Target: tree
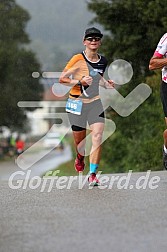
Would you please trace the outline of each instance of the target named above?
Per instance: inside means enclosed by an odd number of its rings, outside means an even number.
[[[4,125],[9,127],[10,129],[18,127],[22,127],[26,121],[26,108],[22,109],[17,106],[17,103],[22,100],[30,101],[35,100],[37,101],[41,99],[42,95],[43,88],[38,79],[32,78],[32,72],[36,71],[40,73],[40,65],[37,61],[34,53],[25,49],[24,45],[30,43],[28,36],[25,31],[26,24],[30,18],[29,14],[26,11],[16,4],[14,0],[4,0],[0,2],[0,28],[1,32],[0,37],[0,86],[1,90],[0,95],[0,126]]]
[[[165,1],[156,0],[145,0],[147,1],[139,0],[134,1],[132,0],[106,0],[102,1],[98,0],[91,0],[88,5],[89,10],[93,11],[96,15],[93,21],[100,23],[104,28],[104,29],[110,33],[110,35],[106,36],[104,40],[103,47],[103,51],[106,55],[109,60],[112,61],[116,58],[124,59],[132,63],[133,69],[136,76],[142,75],[143,76],[150,75],[148,68],[148,61],[151,57],[157,43],[162,35],[166,32],[167,20],[166,14],[167,10],[167,6]]]
[[[159,85],[161,81],[161,74],[159,70],[155,75],[147,77],[146,82],[152,89],[152,95],[134,112],[130,116],[123,118],[119,116],[115,115],[111,116],[111,112],[108,112],[108,116],[113,119],[116,125],[116,132],[108,139],[104,142],[103,147],[103,165],[105,168],[105,172],[127,172],[128,170],[139,171],[145,171],[149,169],[154,170],[162,170],[162,150],[163,140],[162,136],[165,126],[164,116],[160,99],[160,89]]]
[[[167,8],[166,2],[158,0],[154,1],[132,0],[106,0],[102,1],[96,0],[91,0],[87,7],[96,14],[94,21],[100,23],[108,33],[104,38],[102,52],[106,55],[110,62],[118,58],[129,61],[132,65],[134,73],[132,81],[124,86],[119,90],[123,95],[127,95],[135,87],[142,82],[149,84],[152,89],[152,95],[135,111],[129,116],[125,118],[113,114],[112,110],[108,111],[108,117],[113,119],[117,126],[116,131],[104,144],[102,163],[106,167],[105,172],[123,172],[132,169],[138,171],[144,171],[148,169],[158,170],[162,169],[161,152],[161,147],[163,143],[162,137],[162,133],[164,129],[162,106],[160,101],[159,86],[161,79],[159,71],[155,76],[148,70],[149,61],[153,54],[157,44],[162,35],[166,32],[167,18],[166,16]]]

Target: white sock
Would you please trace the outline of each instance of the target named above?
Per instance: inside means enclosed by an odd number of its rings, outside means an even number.
[[[164,151],[167,155],[167,149],[164,144]]]

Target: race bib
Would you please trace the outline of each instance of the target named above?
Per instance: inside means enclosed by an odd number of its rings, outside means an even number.
[[[69,98],[67,101],[66,106],[66,111],[74,114],[81,115],[82,110],[82,106],[83,102],[80,100],[74,100]]]

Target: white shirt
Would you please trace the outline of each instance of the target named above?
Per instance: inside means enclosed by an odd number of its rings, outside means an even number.
[[[155,56],[159,58],[167,58],[167,33],[165,33],[160,40],[154,53],[154,57]],[[162,80],[167,83],[167,66],[165,66],[164,68],[163,66],[162,73]]]

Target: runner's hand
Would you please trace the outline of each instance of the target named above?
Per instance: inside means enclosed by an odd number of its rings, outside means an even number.
[[[109,80],[105,82],[105,86],[107,89],[111,89],[114,88],[115,84],[113,80]]]
[[[92,84],[93,78],[90,76],[85,76],[80,80],[82,81],[80,81],[83,86],[87,86]]]

